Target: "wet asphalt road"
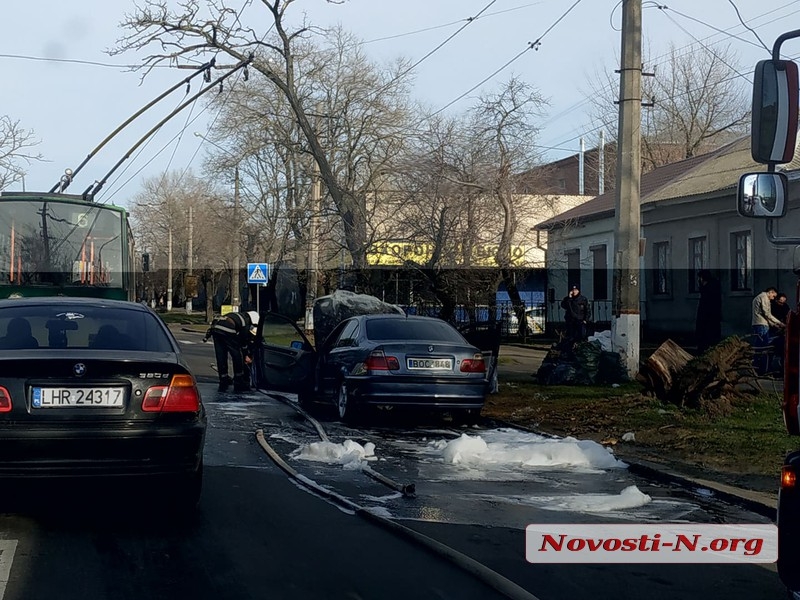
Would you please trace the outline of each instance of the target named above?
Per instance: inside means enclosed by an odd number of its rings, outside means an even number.
[[[205,483],[199,511],[189,520],[174,519],[160,511],[159,490],[136,489],[113,495],[104,485],[82,490],[67,485],[11,492],[0,498],[0,590],[6,578],[5,599],[238,598],[490,598],[498,595],[471,576],[426,551],[296,486],[268,459],[253,435],[258,428],[281,455],[288,458],[299,446],[318,440],[315,430],[290,406],[256,391],[243,397],[216,394],[211,367],[212,346],[187,343],[184,347],[202,383],[200,388],[209,411]],[[446,423],[404,424],[402,430],[372,425],[353,429],[336,423],[322,410],[319,415],[333,441],[375,442],[378,459],[372,467],[403,483],[415,482],[417,498],[404,499],[358,471],[348,471],[339,466],[287,458],[296,470],[362,505],[374,507],[402,523],[446,543],[485,564],[542,599],[726,598],[735,599],[782,598],[784,593],[773,569],[752,565],[530,565],[524,559],[524,526],[536,522],[653,522],[676,519],[697,522],[764,522],[757,515],[631,477],[625,470],[590,472],[541,468],[534,474],[499,468],[490,478],[452,469],[437,457],[429,443],[461,434]],[[566,498],[592,493],[615,493],[632,484],[654,499],[645,507],[598,516],[575,510],[553,510],[553,497]],[[200,337],[188,333],[181,341],[199,342]],[[471,435],[489,435],[473,428]]]

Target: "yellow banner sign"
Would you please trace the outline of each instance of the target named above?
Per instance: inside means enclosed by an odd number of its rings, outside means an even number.
[[[433,255],[434,244],[407,242],[398,242],[390,241],[373,244],[367,251],[367,264],[377,266],[401,266],[408,262],[421,265],[429,261]],[[475,244],[472,249],[470,264],[474,266],[487,267],[498,267],[496,259],[499,246],[495,244]],[[524,262],[526,251],[525,246],[511,246],[511,264],[520,265]],[[463,256],[463,252],[456,249],[447,255]],[[463,265],[464,259],[457,261],[456,265]]]

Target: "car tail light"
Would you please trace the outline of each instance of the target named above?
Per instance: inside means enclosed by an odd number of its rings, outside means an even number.
[[[11,395],[5,387],[0,386],[0,413],[6,413],[12,411],[12,404]]]
[[[400,368],[398,359],[393,356],[386,356],[383,350],[374,350],[363,364],[366,371],[394,371]]]
[[[198,412],[200,404],[199,393],[192,375],[179,374],[173,376],[169,386],[152,386],[146,391],[142,404],[142,410],[146,412]]]
[[[785,337],[784,366],[784,389],[782,407],[785,425],[789,435],[800,435],[800,422],[798,422],[798,404],[800,399],[800,315],[796,311],[790,311]]]
[[[472,359],[464,359],[461,363],[460,370],[461,372],[476,373],[486,373],[486,365],[482,354],[475,354]]]
[[[782,470],[781,483],[781,488],[784,489],[794,488],[796,484],[797,475],[793,467],[789,466],[783,466]]]

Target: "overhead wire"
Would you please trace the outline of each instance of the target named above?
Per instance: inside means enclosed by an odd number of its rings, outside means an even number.
[[[443,24],[420,29],[408,32],[381,37],[361,42],[362,45],[406,37],[453,26],[465,21],[473,20],[473,22],[479,19],[515,11],[539,5],[544,3],[544,1],[540,1],[493,12],[469,18],[459,19],[458,20]]]
[[[477,84],[456,98],[427,117],[429,119],[442,112],[468,95],[483,85],[516,61],[530,50],[538,50],[544,37],[558,25],[582,0],[576,0],[549,28],[533,42],[529,42],[525,48],[501,67]]]
[[[730,30],[740,27],[738,24],[731,27],[726,30],[722,30],[700,20],[685,14],[679,12],[666,6],[653,2],[654,7],[659,8],[667,16],[665,11],[668,10],[681,16],[704,25],[714,30],[719,34],[727,35],[734,38],[757,47],[762,48],[753,42],[730,34]],[[585,130],[583,132],[564,140],[548,142],[549,145],[558,146],[563,146],[575,141],[586,135],[591,134],[608,127],[605,123]],[[761,14],[753,19],[759,19],[780,11],[798,3],[797,0],[792,1]],[[761,23],[758,27],[762,27],[796,13],[800,12],[800,9],[786,15],[780,15],[770,20]],[[736,75],[719,81],[722,83],[741,77],[750,81],[749,77],[745,76],[737,70]],[[591,102],[591,99],[587,99],[574,105],[572,110],[576,110],[585,104]],[[671,98],[679,98],[697,90],[695,89],[674,96]],[[675,22],[673,18],[669,20],[672,22],[686,33],[689,33]],[[567,109],[558,115],[565,116],[571,112]],[[702,40],[704,41],[711,40],[716,35],[712,35]],[[690,48],[695,44],[691,44],[679,49]],[[661,57],[668,58],[668,54],[664,53]],[[697,43],[701,41],[694,38]],[[554,118],[548,121],[553,122]]]
[[[728,0],[733,7],[739,19],[743,26],[751,32],[761,44],[768,53],[770,50],[760,37],[757,32],[746,23],[742,17],[738,7],[733,0]]]

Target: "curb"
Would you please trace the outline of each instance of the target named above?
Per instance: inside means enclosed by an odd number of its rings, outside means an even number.
[[[628,470],[631,474],[663,484],[675,485],[695,494],[711,499],[715,499],[747,510],[776,522],[777,518],[777,499],[773,499],[764,493],[737,487],[713,481],[691,477],[672,470],[663,465],[639,459],[628,459],[622,454],[614,452],[616,458],[628,465]],[[559,438],[559,436],[536,429],[515,424],[498,419],[486,419],[501,426],[513,428],[550,438]],[[711,493],[702,495],[701,489]]]
[[[679,486],[693,493],[712,499],[716,499],[745,509],[775,522],[777,518],[777,500],[774,501],[762,492],[753,491],[712,481],[693,478],[673,471],[660,465],[639,460],[629,460],[620,455],[616,455],[618,459],[627,464],[629,472],[635,475],[662,483]],[[701,494],[701,490],[707,490],[710,494]]]

